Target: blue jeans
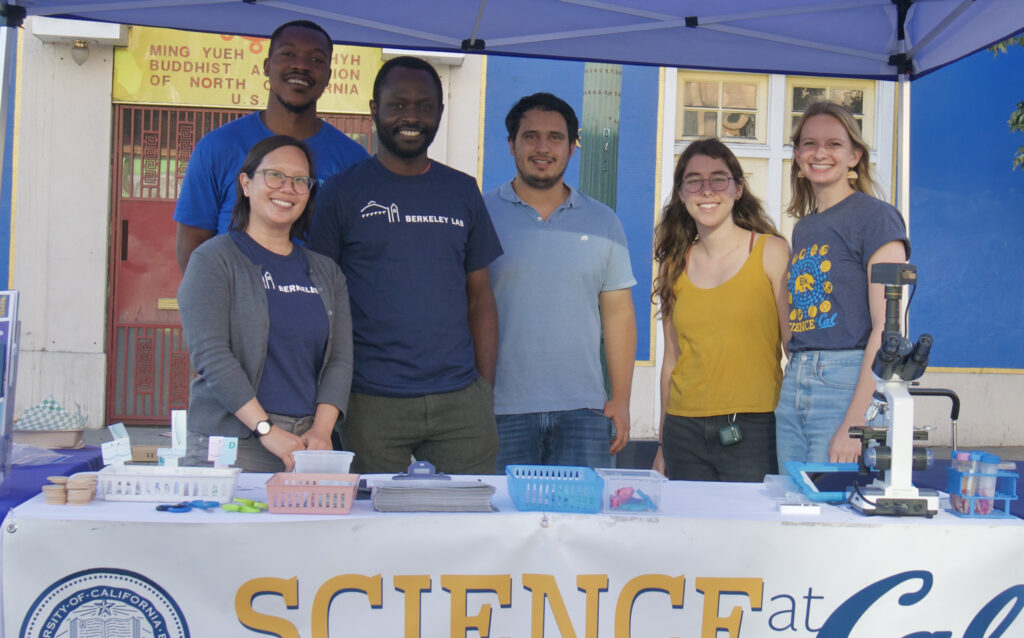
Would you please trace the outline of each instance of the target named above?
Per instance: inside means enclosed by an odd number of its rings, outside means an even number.
[[[830,441],[843,420],[854,393],[864,354],[864,350],[843,350],[839,351],[809,351],[793,353],[786,367],[778,406],[775,413],[776,419],[778,466],[784,472],[786,461],[795,461],[819,463],[827,462]]]
[[[611,419],[605,416],[601,410],[585,408],[576,410],[505,415],[496,415],[499,440],[499,447],[496,466],[497,473],[504,474],[506,465],[516,464],[578,466],[589,467],[612,467],[609,450],[614,434],[614,427]]]

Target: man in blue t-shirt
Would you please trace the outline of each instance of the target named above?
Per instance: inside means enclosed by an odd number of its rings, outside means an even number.
[[[256,142],[273,135],[289,135],[306,142],[313,153],[316,175],[321,182],[366,157],[367,153],[360,145],[316,115],[316,103],[328,84],[333,46],[329,35],[317,24],[303,19],[280,25],[272,35],[263,69],[270,82],[270,93],[266,110],[249,114],[211,131],[200,140],[190,158],[174,214],[177,225],[176,250],[179,266],[184,273],[190,255],[197,246],[214,235],[226,232],[237,195],[238,173],[248,152]]]
[[[505,253],[489,267],[499,314],[500,333],[495,388],[495,406],[499,436],[498,473],[509,464],[537,464],[606,467],[628,441],[630,426],[629,404],[637,337],[631,287],[635,285],[623,227],[612,209],[568,186],[562,178],[574,150],[579,124],[574,110],[563,100],[547,92],[521,98],[506,116],[509,146],[516,165],[516,177],[485,195],[485,201]],[[600,357],[603,334],[611,396],[605,390]]]
[[[338,261],[347,278],[353,321],[354,363],[352,391],[341,436],[345,449],[355,452],[353,471],[360,473],[389,473],[406,471],[412,457],[431,462],[438,471],[448,473],[493,473],[497,444],[493,405],[493,385],[497,339],[497,313],[487,268],[502,250],[474,178],[428,158],[427,150],[437,131],[443,109],[441,81],[435,69],[421,59],[403,56],[385,62],[375,80],[370,107],[380,143],[379,153],[329,180],[318,196],[309,247]]]

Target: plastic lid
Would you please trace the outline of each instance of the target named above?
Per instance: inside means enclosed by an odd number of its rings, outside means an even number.
[[[980,460],[981,458],[985,453],[980,451],[972,451],[969,456],[970,460]]]
[[[961,461],[970,460],[970,454],[965,451],[958,451],[955,455],[954,459]]]
[[[986,453],[982,455],[980,461],[984,464],[989,464],[998,465],[1001,461],[1000,457],[996,455]]]

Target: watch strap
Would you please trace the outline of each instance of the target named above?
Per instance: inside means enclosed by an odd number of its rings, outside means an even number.
[[[273,423],[269,419],[265,419],[258,422],[254,428],[253,433],[256,438],[260,438],[268,434],[273,426]]]

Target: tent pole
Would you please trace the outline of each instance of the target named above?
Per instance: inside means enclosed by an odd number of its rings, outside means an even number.
[[[904,217],[909,237],[910,204],[909,195],[910,117],[910,76],[913,66],[912,61],[907,52],[906,31],[905,27],[906,19],[914,0],[892,0],[897,6],[897,54],[890,57],[889,63],[896,67],[898,75],[897,96],[897,151],[896,160],[897,166],[895,204]]]
[[[0,27],[2,35],[3,56],[1,61],[3,67],[0,76],[0,177],[5,169],[8,117],[11,94],[13,90],[12,80],[17,38],[18,34],[17,29],[22,25],[26,12],[23,7],[3,3],[0,7]],[[0,197],[7,197],[8,193],[0,193]]]
[[[909,189],[910,177],[910,108],[911,86],[908,74],[901,74],[898,81],[897,92],[897,153],[896,160],[897,166],[895,204],[905,219],[909,233],[910,217],[910,193]]]
[[[2,75],[0,75],[0,177],[5,169],[6,147],[8,132],[8,117],[11,93],[13,89],[11,79],[17,32],[12,28],[0,27],[0,41],[2,41]],[[0,197],[7,197],[8,193],[0,193]]]

